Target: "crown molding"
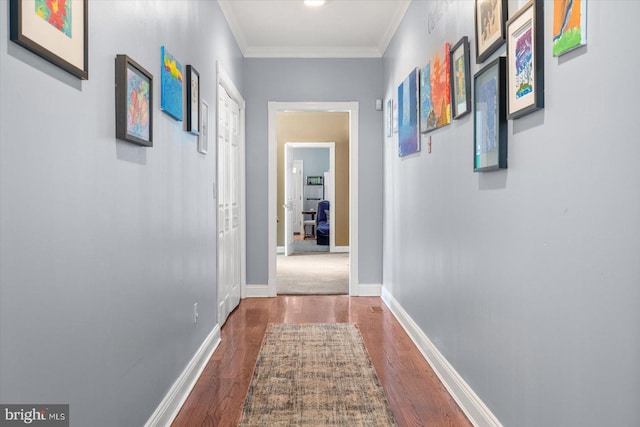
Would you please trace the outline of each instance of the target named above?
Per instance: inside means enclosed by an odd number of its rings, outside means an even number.
[[[407,0],[403,2],[403,7],[397,11],[381,40],[378,46],[378,50],[384,55],[388,46],[393,38],[403,19],[410,5],[412,0]]]
[[[243,33],[236,17],[230,4],[232,0],[218,0],[218,3],[229,26],[239,48],[244,55],[247,50],[248,46],[245,35]]]
[[[265,46],[263,47],[248,47],[244,53],[245,58],[381,58],[383,53],[376,47],[337,47],[305,46],[296,47],[286,46]]]

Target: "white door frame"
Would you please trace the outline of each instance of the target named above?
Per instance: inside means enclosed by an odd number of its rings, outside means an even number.
[[[335,142],[285,142],[285,154],[286,152],[286,147],[297,148],[328,148],[330,161],[329,168],[329,172],[335,177]],[[330,227],[330,243],[329,252],[336,252],[335,237],[335,227]],[[330,213],[336,212],[334,205],[335,201],[330,199],[331,204],[330,207]],[[335,194],[335,178],[332,182],[332,194]],[[285,172],[285,181],[287,176]],[[335,221],[331,221],[332,225]],[[285,183],[285,190],[286,188],[286,181]]]
[[[294,183],[295,191],[299,197],[298,203],[297,205],[299,208],[295,215],[296,225],[298,228],[298,233],[304,234],[303,219],[304,215],[302,213],[303,208],[304,184],[303,182],[304,178],[304,164],[303,160],[293,160],[293,167],[299,169],[298,177]],[[294,228],[294,234],[296,231],[295,226]],[[285,179],[289,175],[285,175]]]
[[[284,189],[283,196],[284,202],[283,206],[284,212],[284,253],[286,257],[293,253],[294,229],[293,225],[296,213],[293,208],[298,206],[294,203],[291,203],[295,192],[293,189],[292,174],[291,169],[293,166],[293,159],[290,151],[292,147],[288,147],[285,143],[284,158]]]
[[[230,76],[225,70],[219,61],[216,61],[216,100],[219,98],[218,89],[221,85],[228,94],[238,105],[240,109],[239,144],[239,177],[240,175],[239,190],[240,210],[239,214],[240,230],[240,297],[245,299],[246,295],[246,178],[245,157],[246,135],[246,105],[243,97],[233,82]],[[213,185],[213,190],[216,197],[216,216],[217,214],[217,187],[219,178],[218,173],[218,169],[216,166],[216,181]],[[219,269],[217,262],[219,248],[217,235],[218,219],[216,219],[216,273]],[[217,147],[218,142],[216,137],[216,164],[218,159]],[[218,112],[216,101],[216,130],[217,128],[217,118]],[[217,282],[216,286],[220,286]]]
[[[268,251],[268,275],[267,296],[273,297],[277,295],[276,283],[277,227],[277,112],[349,112],[350,131],[349,140],[349,183],[350,187],[349,208],[350,233],[349,238],[350,252],[349,275],[349,294],[353,296],[359,296],[358,263],[358,168],[359,102],[268,102]]]

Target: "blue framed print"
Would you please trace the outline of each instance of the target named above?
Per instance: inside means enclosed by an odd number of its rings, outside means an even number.
[[[403,157],[420,151],[419,112],[419,106],[418,102],[419,96],[419,69],[415,68],[406,78],[398,88],[398,121],[399,135],[398,139],[399,147],[399,156]]]
[[[183,121],[183,76],[182,65],[166,50],[164,46],[161,46],[161,109],[174,118],[179,121]]]
[[[506,106],[506,57],[498,57],[474,75],[474,172],[483,172],[507,168],[507,129]]]

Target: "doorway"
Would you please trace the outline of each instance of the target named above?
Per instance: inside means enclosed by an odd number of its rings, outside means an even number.
[[[338,251],[336,244],[336,227],[329,227],[329,245],[315,248],[309,245],[316,242],[315,218],[318,214],[317,209],[319,201],[325,200],[329,202],[329,213],[348,209],[348,206],[340,206],[336,204],[335,196],[336,142],[285,142],[284,147],[284,164],[282,173],[284,177],[284,186],[278,188],[278,200],[283,199],[284,235],[283,239],[284,245],[282,250],[278,246],[278,252],[287,255],[304,250],[321,252],[325,251],[334,252]],[[294,239],[297,230],[301,239]],[[329,218],[330,223],[336,223]],[[308,236],[312,241],[307,241]]]
[[[269,280],[267,288],[268,296],[276,296],[277,292],[276,264],[277,256],[277,226],[279,217],[277,211],[277,184],[278,180],[277,169],[277,114],[284,112],[348,112],[348,121],[349,143],[348,156],[349,172],[348,205],[349,279],[349,295],[359,296],[358,272],[358,184],[357,180],[358,172],[358,118],[359,102],[269,102],[268,108],[269,118],[269,145],[268,154],[269,174],[268,197],[268,226],[269,257],[268,262]]]

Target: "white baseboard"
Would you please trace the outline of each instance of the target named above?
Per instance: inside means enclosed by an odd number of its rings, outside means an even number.
[[[261,285],[254,284],[245,286],[245,291],[244,295],[248,298],[264,298],[269,297],[269,290],[268,285]]]
[[[145,427],[161,427],[170,426],[195,385],[210,358],[215,350],[221,342],[220,328],[217,324],[202,344],[191,360],[174,383],[149,419],[145,424]]]
[[[474,426],[479,427],[502,427],[501,423],[439,351],[426,335],[387,290],[384,286],[382,292],[382,299],[403,327],[447,389]]]
[[[358,296],[381,296],[381,292],[382,286],[381,284],[364,284],[360,283],[359,285],[358,283]]]
[[[279,254],[284,254],[285,252],[285,247],[283,246],[277,246],[277,250],[276,253]]]

